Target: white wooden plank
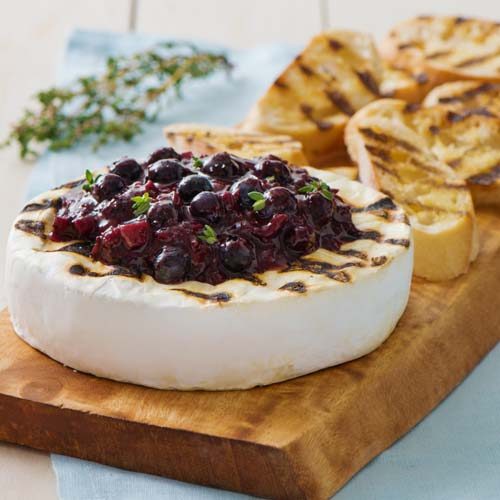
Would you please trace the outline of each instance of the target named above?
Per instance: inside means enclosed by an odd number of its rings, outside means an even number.
[[[0,0],[0,55],[1,67],[0,90],[0,142],[6,136],[8,125],[18,117],[29,96],[38,90],[53,83],[57,64],[61,56],[67,34],[76,27],[125,31],[128,25],[129,0],[91,0],[79,1],[57,0]],[[48,455],[16,446],[0,443],[0,497],[4,500],[22,500],[26,499],[57,500],[56,483]],[[0,151],[0,198],[2,205],[0,212],[0,309],[5,303],[3,286],[4,278],[5,244],[11,223],[23,202],[25,186],[31,167],[18,160],[16,150],[12,148]]]
[[[158,33],[168,36],[204,39],[240,48],[268,42],[285,42],[302,44],[321,29],[320,8],[320,0],[254,0],[250,1],[226,0],[212,0],[208,1],[192,0],[139,0],[139,7],[137,25],[137,31]]]
[[[379,0],[375,1],[357,0],[324,0],[328,2],[327,7],[330,27],[349,29],[368,32],[372,33],[379,41],[395,23],[420,14],[451,15],[458,15],[487,18],[500,21],[500,1],[488,0],[443,0],[439,1],[433,0],[419,0],[415,2],[396,0]]]

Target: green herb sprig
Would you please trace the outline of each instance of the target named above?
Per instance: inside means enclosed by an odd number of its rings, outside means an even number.
[[[88,192],[89,192],[93,189],[92,188],[97,181],[97,180],[103,175],[99,174],[95,177],[91,171],[87,169],[85,172],[85,176],[86,182],[82,185],[82,189]]]
[[[203,161],[199,158],[194,156],[192,159],[193,161],[193,167],[197,169],[200,169],[203,165]]]
[[[328,184],[323,181],[317,181],[315,180],[305,185],[297,191],[301,194],[305,194],[313,192],[319,192],[326,200],[333,201],[333,195]]]
[[[151,199],[149,193],[145,192],[142,196],[135,196],[131,198],[133,204],[132,209],[133,207],[133,212],[136,217],[146,213],[149,209],[151,204]]]
[[[248,193],[248,197],[254,202],[252,206],[252,209],[257,212],[265,208],[266,202],[265,198],[263,194],[257,191],[252,191]]]
[[[205,225],[202,231],[198,236],[199,239],[204,242],[210,245],[211,245],[217,242],[217,235],[214,229],[209,225]]]
[[[7,138],[0,147],[18,142],[21,157],[36,156],[39,149],[36,145],[47,145],[49,149],[55,151],[69,148],[86,138],[93,138],[95,149],[111,141],[118,140],[129,141],[142,130],[142,122],[153,121],[161,110],[165,108],[170,96],[181,97],[181,87],[189,80],[204,78],[219,70],[229,70],[232,66],[224,55],[200,50],[190,43],[166,42],[156,45],[152,49],[129,56],[108,57],[103,75],[83,76],[68,86],[55,87],[39,92],[35,97],[35,106],[26,109],[20,119],[13,126]]]

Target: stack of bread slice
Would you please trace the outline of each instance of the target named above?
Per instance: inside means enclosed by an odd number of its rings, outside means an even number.
[[[413,225],[415,244],[415,274],[431,280],[449,279],[466,272],[478,252],[474,206],[500,206],[500,23],[457,17],[421,16],[401,23],[392,30],[378,50],[370,35],[346,30],[327,31],[314,37],[305,48],[284,70],[255,104],[245,119],[234,129],[191,124],[170,126],[165,131],[168,141],[179,149],[189,149],[199,155],[223,150],[249,157],[275,153],[295,165],[311,165],[334,170],[384,191],[404,207]]]

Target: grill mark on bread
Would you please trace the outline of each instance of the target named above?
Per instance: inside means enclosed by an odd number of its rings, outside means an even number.
[[[325,93],[330,101],[343,113],[351,117],[355,112],[355,110],[347,98],[344,94],[337,90],[325,90]]]
[[[435,59],[445,56],[452,54],[450,50],[440,50],[442,51],[437,51],[433,53],[426,55],[426,59]]]
[[[497,164],[488,171],[482,173],[476,174],[467,178],[467,182],[472,184],[484,186],[488,186],[494,183],[500,179],[500,164]]]
[[[407,151],[414,153],[419,152],[418,148],[417,148],[408,142],[402,139],[394,137],[384,133],[377,132],[370,128],[359,128],[361,133],[365,136],[377,141],[385,144],[390,143],[394,145],[398,146]]]
[[[439,127],[435,125],[430,125],[428,131],[433,135],[438,135],[440,133],[440,129]]]
[[[204,300],[211,302],[222,303],[226,303],[230,301],[232,297],[230,293],[226,292],[220,292],[209,294],[198,292],[193,291],[182,288],[173,288],[172,290],[184,293],[186,295]]]
[[[417,45],[415,42],[409,42],[407,43],[403,43],[398,45],[398,49],[401,50],[405,50],[410,48],[414,48],[418,46]]]
[[[479,56],[467,59],[461,62],[454,65],[455,68],[466,68],[480,64],[485,62],[499,55],[499,54],[498,50],[497,52],[481,56]]]
[[[413,113],[417,111],[421,108],[421,105],[418,103],[409,103],[407,104],[406,104],[403,110],[404,113]]]
[[[59,197],[55,199],[50,199],[42,200],[41,202],[37,202],[28,204],[22,209],[21,213],[24,213],[38,211],[58,207],[60,201]]]
[[[356,71],[356,74],[361,82],[367,90],[376,96],[380,96],[380,92],[379,89],[378,84],[371,72],[366,70],[367,71]]]
[[[337,51],[343,48],[344,46],[342,43],[335,39],[329,39],[328,41],[329,45],[332,50]]]
[[[92,271],[80,264],[75,264],[70,266],[69,273],[76,276],[83,276],[95,278],[98,278],[110,276],[121,276],[141,280],[142,277],[141,273],[136,272],[130,269],[120,266],[112,266],[112,269],[108,272],[103,273]]]
[[[288,283],[287,283],[279,288],[279,290],[283,290],[301,294],[306,293],[307,289],[307,288],[304,282],[300,281],[293,281]]]
[[[484,93],[488,93],[496,88],[495,84],[489,83],[483,83],[476,87],[465,91],[461,94],[457,95],[440,97],[437,101],[441,104],[446,104],[451,103],[464,102],[473,99],[479,95]],[[498,86],[498,87],[500,91],[500,86]]]
[[[415,75],[413,77],[418,85],[423,85],[428,83],[429,82],[429,78],[427,74],[423,72],[422,72]]]
[[[323,121],[318,119],[314,118],[312,114],[313,112],[313,108],[309,105],[305,103],[301,103],[303,104],[300,104],[300,108],[305,117],[313,123],[315,124],[318,129],[319,130],[323,131],[325,130],[329,130],[332,126],[332,124]]]
[[[448,111],[446,115],[447,120],[452,123],[456,123],[464,120],[470,117],[475,116],[481,116],[489,118],[496,118],[496,115],[495,115],[485,107],[479,107],[477,108],[469,109],[461,113],[456,112],[452,111]]]
[[[299,68],[303,74],[304,74],[307,76],[312,76],[315,74],[313,70],[307,65],[303,63],[298,63]]]
[[[387,174],[401,181],[401,178],[399,174],[396,170],[390,168],[379,162],[375,160],[372,160],[373,165],[378,169]]]
[[[367,151],[372,155],[376,157],[385,162],[391,162],[391,158],[390,153],[389,151],[378,147],[373,145],[367,144],[366,147]]]
[[[273,85],[279,88],[283,89],[287,89],[288,87],[288,85],[283,81],[281,77],[279,77],[274,81]]]
[[[22,219],[15,222],[15,228],[26,233],[31,234],[38,237],[43,240],[47,239],[47,235],[45,233],[45,223],[42,221],[37,221]]]

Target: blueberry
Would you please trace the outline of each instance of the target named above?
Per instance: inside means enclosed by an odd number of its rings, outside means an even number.
[[[170,159],[181,160],[182,156],[176,152],[173,148],[169,147],[164,147],[154,151],[148,158],[146,162],[147,165],[150,165],[160,160],[165,159]]]
[[[185,279],[189,263],[187,254],[182,249],[175,247],[164,247],[163,249],[156,257],[153,264],[154,270],[154,276],[156,280],[162,283],[174,283],[182,281]]]
[[[184,202],[188,203],[199,193],[206,191],[214,191],[209,179],[206,176],[195,174],[183,178],[179,184],[178,189],[179,194]]]
[[[201,169],[203,173],[204,173],[223,180],[230,179],[236,176],[240,173],[239,165],[233,157],[228,153],[222,151],[204,159],[203,165]]]
[[[227,241],[222,244],[220,248],[220,253],[222,262],[225,268],[232,272],[239,273],[237,272],[242,272],[248,269],[254,260],[254,253],[249,241],[239,237],[236,239]]]
[[[308,212],[314,224],[318,227],[322,226],[328,223],[328,222],[332,216],[333,210],[333,202],[327,199],[318,192],[315,192],[307,195],[305,202]]]
[[[151,165],[148,170],[148,178],[154,182],[161,183],[169,183],[177,181],[182,178],[183,171],[183,167],[181,163],[175,160],[171,159],[164,159],[156,162]]]
[[[96,200],[101,201],[111,198],[126,188],[126,184],[125,180],[121,177],[117,175],[110,173],[98,178],[92,189],[92,193]]]
[[[290,215],[295,213],[297,210],[297,202],[293,193],[285,187],[273,187],[265,194],[266,202],[266,208],[270,209],[273,214],[282,213]]]
[[[171,200],[161,200],[151,206],[148,211],[147,216],[148,221],[153,228],[154,229],[159,229],[171,224],[177,222],[178,217],[177,212]]]
[[[249,176],[240,180],[234,184],[231,188],[232,193],[238,196],[239,202],[242,207],[246,209],[250,209],[255,201],[251,200],[248,196],[248,192],[254,191],[263,192],[263,188],[262,183],[257,177],[253,176]]]
[[[110,173],[118,175],[123,178],[129,183],[136,181],[141,175],[142,169],[139,163],[134,159],[125,157],[113,163],[110,169]]]
[[[311,227],[306,225],[297,225],[289,228],[285,233],[284,240],[286,247],[294,253],[301,254],[306,254],[314,251],[317,247],[316,235]]]
[[[211,222],[215,222],[219,218],[221,210],[219,198],[214,192],[204,191],[195,196],[191,202],[190,207],[190,212],[193,217],[203,219]]]
[[[258,161],[254,168],[256,175],[261,178],[272,177],[277,181],[281,183],[287,183],[291,181],[291,174],[290,170],[284,161],[277,157],[273,155],[269,155]]]

